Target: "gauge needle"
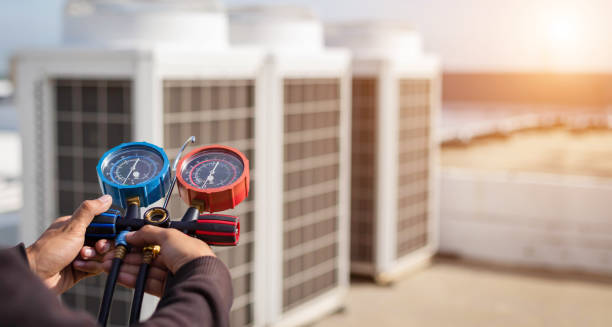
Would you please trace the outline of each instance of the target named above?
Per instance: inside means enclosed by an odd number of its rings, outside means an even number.
[[[203,189],[209,181],[212,182],[214,181],[214,173],[219,163],[218,161],[210,172],[207,178],[202,186]]]
[[[127,180],[132,173],[135,169],[138,162],[140,158],[137,158],[136,162],[135,162],[127,176],[125,178],[123,182],[123,184],[125,184]]]

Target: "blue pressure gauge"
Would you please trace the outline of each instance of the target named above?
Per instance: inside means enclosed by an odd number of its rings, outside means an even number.
[[[144,142],[131,142],[122,144],[107,151],[101,158],[97,166],[98,179],[103,193],[111,195],[113,199],[113,203],[125,209],[129,198],[139,197],[140,207],[146,207],[162,198],[170,187],[170,172],[169,161],[163,149],[152,144]]]

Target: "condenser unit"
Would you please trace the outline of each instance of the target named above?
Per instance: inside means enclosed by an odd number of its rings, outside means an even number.
[[[257,246],[267,237],[258,235],[265,228],[258,226],[265,221],[257,218],[267,196],[260,183],[260,160],[269,146],[261,135],[267,132],[267,112],[264,105],[260,104],[262,89],[258,85],[262,79],[263,53],[254,49],[244,50],[229,48],[227,40],[227,15],[216,1],[79,1],[68,2],[65,18],[65,45],[59,48],[22,51],[17,56],[18,103],[23,141],[24,187],[31,205],[24,207],[21,229],[23,241],[30,242],[58,215],[70,214],[81,201],[101,195],[96,175],[96,162],[106,150],[120,143],[131,141],[148,141],[164,147],[172,161],[178,149],[188,136],[195,135],[199,144],[219,143],[235,147],[244,152],[250,160],[252,181],[251,194],[233,213],[241,217],[241,244],[234,248],[216,248],[215,252],[229,267],[232,275],[235,297],[231,318],[232,326],[256,325],[254,307],[260,292],[255,281],[266,276],[258,276],[267,263],[259,261]],[[105,278],[92,278],[77,285],[62,298],[70,306],[97,314]],[[126,289],[117,289],[111,312],[110,325],[123,326],[127,324],[131,295]],[[185,207],[177,196],[171,200],[170,211],[173,218],[181,218]],[[142,311],[152,312],[155,303],[149,299]]]
[[[323,47],[323,25],[308,11],[294,6],[260,6],[230,9],[230,41],[232,45],[249,46],[265,51],[266,57],[261,94],[264,99],[260,104],[264,106],[267,136],[265,172],[266,197],[268,217],[266,224],[268,231],[266,243],[267,270],[257,282],[267,291],[267,297],[260,312],[267,324],[294,326],[308,323],[340,308],[348,286],[348,232],[350,161],[350,62],[347,51]]]
[[[379,282],[386,283],[392,281],[401,273],[427,263],[437,248],[437,167],[438,149],[435,137],[435,128],[440,106],[440,74],[437,60],[422,53],[420,36],[401,24],[369,22],[330,25],[326,26],[326,41],[328,45],[346,47],[353,51],[352,70],[352,107],[351,214],[350,230],[351,246],[351,273],[372,276]]]

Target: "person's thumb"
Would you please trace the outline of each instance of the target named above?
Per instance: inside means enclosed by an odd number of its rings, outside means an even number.
[[[80,232],[84,232],[88,226],[95,216],[104,212],[108,210],[112,203],[112,197],[109,195],[104,195],[98,199],[92,200],[87,200],[82,203],[73,214],[69,220],[66,226],[67,230],[76,230]]]
[[[167,229],[154,226],[150,225],[146,225],[142,227],[142,228],[135,232],[131,232],[126,235],[126,241],[131,245],[137,247],[143,247],[147,245],[153,244],[157,244],[161,245],[167,237],[168,230]]]

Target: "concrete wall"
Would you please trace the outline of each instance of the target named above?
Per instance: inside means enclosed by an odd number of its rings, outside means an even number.
[[[444,253],[456,254],[462,257],[498,263],[608,274],[612,272],[612,180],[582,177],[520,173],[485,173],[466,170],[447,170],[441,174],[440,250]]]

